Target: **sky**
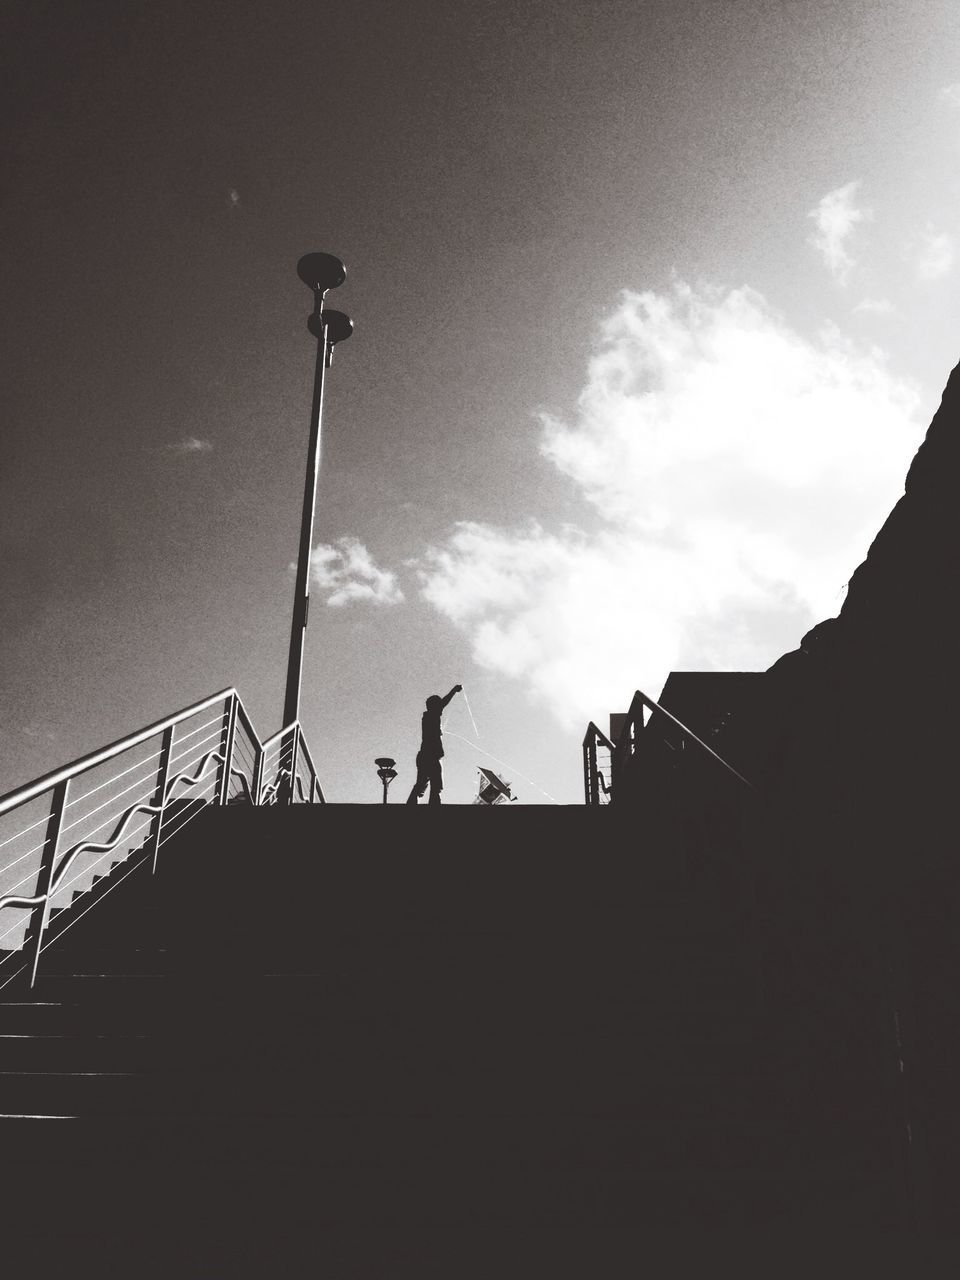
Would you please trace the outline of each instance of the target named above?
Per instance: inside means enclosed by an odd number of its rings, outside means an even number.
[[[310,250],[340,255],[348,279],[327,301],[353,318],[355,335],[337,350],[327,386],[302,702],[303,726],[329,800],[376,802],[376,756],[397,759],[396,801],[410,790],[425,696],[465,685],[446,713],[446,801],[469,803],[480,763],[511,779],[521,804],[582,800],[580,739],[640,689],[655,697],[670,670],[763,670],[842,604],[844,585],[902,489],[904,474],[960,351],[960,11],[951,0],[524,0],[220,3],[10,0],[2,7],[3,463],[0,475],[0,792],[220,689],[236,685],[263,738],[280,728],[315,346],[304,326],[312,301],[294,266]]]

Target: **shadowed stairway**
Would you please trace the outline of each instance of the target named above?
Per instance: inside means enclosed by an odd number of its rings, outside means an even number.
[[[16,1224],[36,1259],[81,1256],[171,1275],[416,1275],[431,1267],[452,1275],[629,1274],[654,1255],[682,1259],[721,1240],[803,1240],[838,1228],[877,1242],[904,1225],[895,1089],[884,1011],[860,990],[840,1048],[825,1010],[807,1010],[779,929],[719,861],[681,845],[668,823],[608,809],[324,807],[210,809],[168,848],[155,878],[143,869],[46,954],[36,988],[1,993],[2,1145]]]

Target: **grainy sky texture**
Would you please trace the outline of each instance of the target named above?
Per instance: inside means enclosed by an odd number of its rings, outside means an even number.
[[[397,757],[396,800],[409,789],[424,697],[465,683],[484,749],[503,762],[522,799],[580,799],[579,742],[586,720],[625,707],[636,686],[656,695],[669,669],[764,668],[841,603],[843,585],[901,489],[904,472],[960,348],[957,247],[960,225],[960,11],[952,0],[668,0],[524,0],[234,4],[11,1],[3,6],[3,455],[0,530],[3,791],[212,691],[235,683],[264,736],[279,728],[313,360],[296,258],[313,249],[340,254],[349,279],[330,300],[357,323],[335,360],[327,394],[303,702],[305,728],[330,799],[376,801],[375,755]],[[461,700],[448,711],[447,800],[468,801],[481,754]]]

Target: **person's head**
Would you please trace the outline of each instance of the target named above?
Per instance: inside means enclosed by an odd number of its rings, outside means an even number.
[[[426,700],[426,706],[428,710],[433,711],[442,707],[443,700],[441,696],[437,695],[431,695]]]

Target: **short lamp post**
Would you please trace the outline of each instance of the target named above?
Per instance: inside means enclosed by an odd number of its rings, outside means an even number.
[[[383,790],[382,802],[385,806],[388,802],[388,788],[390,784],[397,775],[397,772],[394,767],[395,763],[393,759],[386,757],[376,758],[375,763],[378,768],[378,777],[381,779]]]
[[[299,720],[304,641],[309,611],[309,582],[317,481],[320,463],[321,425],[325,369],[330,367],[335,345],[347,339],[353,331],[352,321],[342,312],[323,308],[326,291],[343,283],[346,273],[342,262],[331,254],[311,253],[301,258],[297,265],[298,276],[314,293],[314,309],[307,322],[308,331],[318,340],[298,559],[282,726],[287,728]]]

